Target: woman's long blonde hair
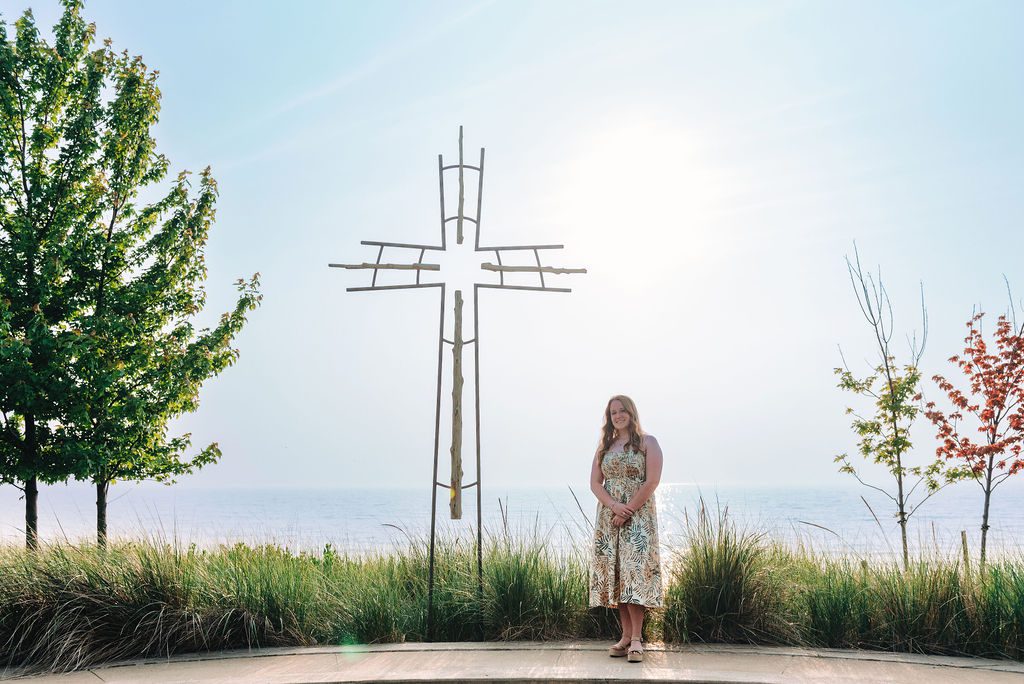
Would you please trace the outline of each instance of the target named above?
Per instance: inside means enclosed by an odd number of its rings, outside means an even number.
[[[608,452],[615,439],[615,429],[612,423],[610,409],[611,403],[616,400],[620,401],[624,408],[631,418],[629,428],[630,435],[624,448],[627,451],[631,449],[636,452],[643,453],[643,439],[644,433],[641,427],[636,406],[632,399],[624,395],[614,395],[606,404],[604,424],[602,428],[600,456]]]

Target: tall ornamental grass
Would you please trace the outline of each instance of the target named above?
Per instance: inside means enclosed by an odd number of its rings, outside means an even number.
[[[686,541],[673,555],[666,594],[664,633],[666,640],[737,643],[792,643],[798,638],[791,620],[789,599],[794,590],[789,573],[789,560],[780,550],[768,544],[762,534],[741,530],[729,520],[725,508],[714,518],[702,505],[695,518],[686,520]]]
[[[0,663],[6,666],[65,672],[109,661],[238,648],[421,641],[427,638],[428,555],[425,539],[413,539],[392,551],[363,555],[343,553],[329,545],[317,553],[295,552],[275,544],[222,546],[210,550],[152,540],[111,542],[106,550],[87,544],[51,543],[33,553],[21,547],[0,547]],[[915,558],[905,570],[901,563],[832,556],[779,546],[759,533],[738,528],[723,511],[714,516],[702,509],[689,521],[683,541],[664,556],[665,608],[650,613],[644,629],[648,640],[674,642],[717,642],[861,648],[922,653],[989,656],[1024,660],[1024,557],[1009,555],[979,567],[939,556]],[[473,541],[445,536],[437,541],[434,596],[436,639],[440,641],[537,640],[619,637],[613,610],[588,608],[588,547],[558,553],[548,548],[543,531],[512,534],[507,528],[484,539],[482,587],[476,577],[476,550]]]

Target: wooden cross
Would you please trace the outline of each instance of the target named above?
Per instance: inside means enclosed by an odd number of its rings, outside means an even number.
[[[392,290],[437,287],[441,293],[438,356],[438,372],[435,423],[431,547],[433,547],[434,518],[436,506],[436,487],[444,487],[450,489],[449,504],[451,519],[462,519],[462,489],[477,486],[478,535],[482,521],[480,514],[480,422],[478,293],[481,288],[543,291],[550,292],[571,292],[566,288],[547,287],[544,274],[568,274],[587,273],[583,268],[558,268],[541,265],[540,251],[562,249],[563,245],[480,246],[480,233],[484,160],[484,148],[480,150],[479,165],[465,164],[463,153],[463,128],[459,127],[459,159],[457,164],[444,165],[443,155],[438,155],[441,216],[441,239],[439,245],[401,243],[365,240],[360,244],[378,247],[374,263],[342,264],[330,263],[329,267],[373,270],[370,287],[347,287],[348,292]],[[420,282],[423,271],[440,271],[440,265],[423,262],[427,251],[446,251],[446,228],[451,221],[456,221],[456,237],[458,245],[464,242],[464,224],[468,221],[475,226],[475,252],[493,252],[498,264],[483,262],[480,269],[498,274],[498,283],[474,283],[473,301],[474,319],[474,334],[470,340],[463,339],[462,322],[463,299],[461,290],[455,290],[453,339],[449,340],[444,337],[445,298],[446,286],[444,282]],[[462,393],[463,389],[462,351],[465,344],[474,345],[475,408],[476,426],[476,482],[462,485]],[[443,357],[444,344],[452,346],[452,403],[451,470],[449,484],[437,481]],[[445,207],[445,173],[454,170],[458,172],[458,203],[455,215],[447,215]],[[403,270],[415,272],[415,282],[403,285],[377,285],[377,275],[380,270]],[[465,215],[465,177],[467,170],[477,174],[476,212],[473,217]],[[502,254],[507,251],[533,251],[536,266],[510,266],[502,264]],[[419,251],[416,262],[391,263],[382,262],[385,248]],[[540,286],[505,285],[505,273],[538,273]]]

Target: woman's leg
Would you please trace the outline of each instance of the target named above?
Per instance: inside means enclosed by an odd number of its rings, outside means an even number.
[[[622,648],[628,648],[632,633],[632,626],[630,608],[630,604],[618,603],[618,609],[622,631],[622,637],[616,645]]]
[[[633,640],[642,641],[642,631],[646,608],[645,606],[637,604],[626,604],[629,612],[630,628],[629,637]]]

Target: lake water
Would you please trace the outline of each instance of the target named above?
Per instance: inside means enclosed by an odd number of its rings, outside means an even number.
[[[430,490],[402,489],[203,489],[161,485],[120,483],[111,488],[108,522],[111,538],[147,536],[209,548],[219,544],[276,542],[295,550],[319,551],[328,543],[351,552],[370,552],[405,545],[408,537],[427,539],[430,525]],[[678,545],[702,499],[713,512],[725,507],[736,524],[791,544],[803,543],[827,552],[877,556],[889,556],[901,545],[892,505],[879,493],[856,487],[744,487],[662,483],[657,494],[662,542],[668,549]],[[556,487],[493,487],[484,489],[483,518],[485,533],[500,534],[507,525],[515,536],[541,538],[556,548],[563,549],[588,541],[597,503],[585,483]],[[974,483],[962,483],[939,492],[912,517],[909,529],[913,548],[960,554],[960,530],[967,530],[975,553],[982,506],[981,489]],[[45,486],[39,500],[39,532],[42,540],[77,540],[94,537],[95,513],[93,492],[85,486]],[[989,542],[991,549],[1020,553],[1024,547],[1024,483],[1010,482],[997,489],[993,498]],[[19,490],[0,486],[0,543],[24,544],[24,512]],[[438,489],[438,529],[444,533],[472,537],[476,519],[476,490],[466,490],[463,521],[448,520],[447,491]],[[860,498],[866,498],[879,521]]]

